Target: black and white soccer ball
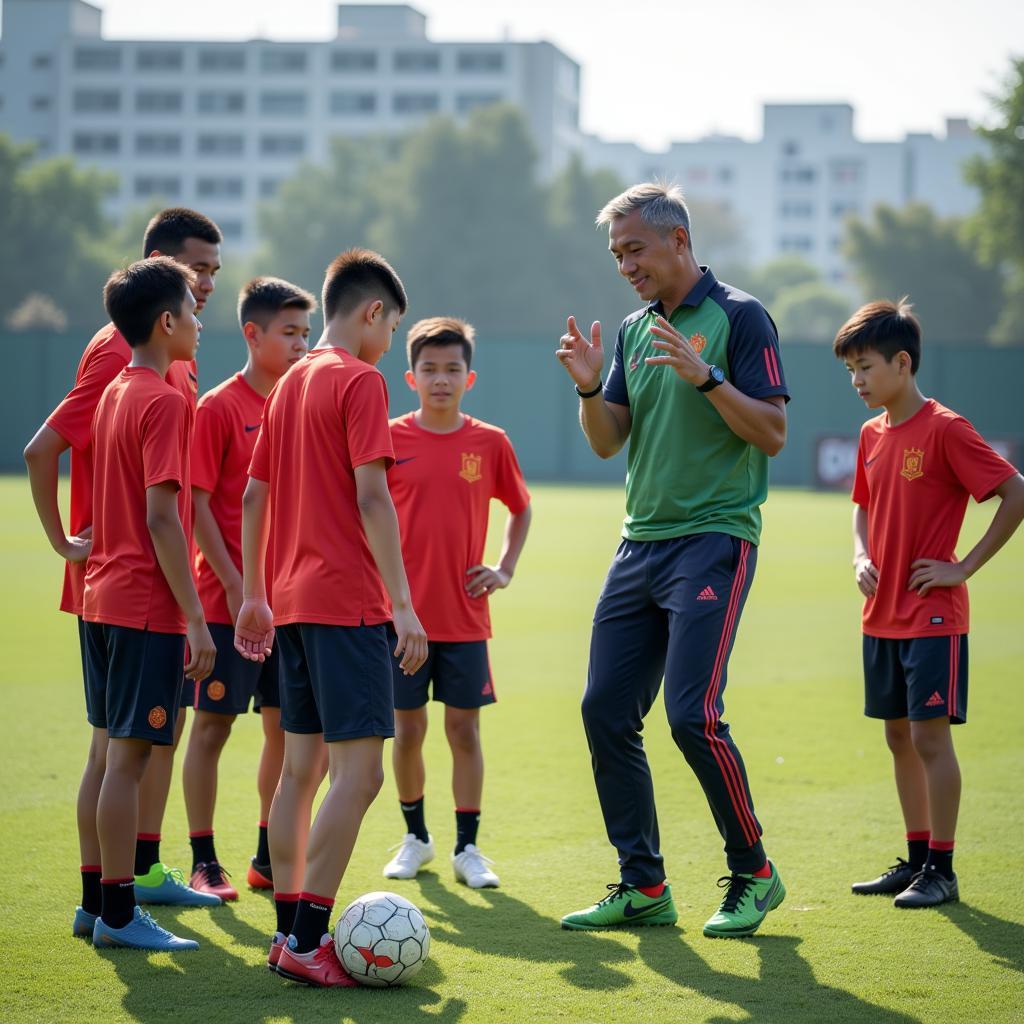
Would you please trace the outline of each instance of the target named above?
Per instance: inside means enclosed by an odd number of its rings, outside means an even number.
[[[344,967],[359,984],[377,987],[389,987],[404,984],[418,972],[428,957],[430,944],[429,930],[419,909],[404,897],[388,892],[372,892],[359,897],[348,905],[336,924],[334,935],[337,954]]]

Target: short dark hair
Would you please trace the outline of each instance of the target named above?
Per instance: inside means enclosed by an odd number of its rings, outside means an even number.
[[[186,208],[170,208],[159,211],[149,222],[144,235],[143,256],[145,257],[156,251],[168,256],[177,256],[183,249],[188,238],[196,238],[211,244],[221,245],[223,238],[220,230],[212,220],[199,212]]]
[[[326,269],[322,298],[325,320],[329,322],[337,315],[348,315],[367,300],[382,300],[386,314],[396,309],[403,315],[408,305],[406,291],[396,272],[382,256],[368,249],[353,248],[338,255]]]
[[[460,344],[467,369],[471,366],[472,357],[475,349],[475,330],[469,323],[458,318],[441,316],[423,319],[417,322],[410,328],[407,339],[407,354],[410,368],[414,370],[423,349],[427,347],[439,347]]]
[[[920,365],[921,349],[921,328],[908,297],[904,296],[899,302],[881,300],[868,303],[853,313],[836,335],[833,346],[834,354],[841,359],[860,354],[867,350],[875,350],[889,362],[899,351],[906,351],[911,358],[911,374],[916,374]]]
[[[195,275],[186,267],[167,256],[159,256],[134,262],[126,268],[114,271],[106,283],[103,294],[105,308],[113,323],[122,334],[130,347],[135,348],[148,342],[156,322],[165,311],[179,316]]]
[[[311,293],[285,280],[269,276],[261,276],[248,281],[240,291],[237,310],[240,326],[244,328],[245,323],[252,321],[265,329],[273,318],[282,310],[294,308],[312,313],[317,307],[317,300]]]

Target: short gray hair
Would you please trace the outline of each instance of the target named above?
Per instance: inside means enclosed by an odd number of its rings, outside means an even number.
[[[598,213],[596,220],[598,226],[609,224],[614,218],[627,215],[636,210],[641,210],[641,220],[664,235],[682,226],[690,235],[690,216],[681,187],[673,183],[648,182],[632,186],[611,200]]]

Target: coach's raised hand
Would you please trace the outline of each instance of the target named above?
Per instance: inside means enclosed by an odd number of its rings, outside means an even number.
[[[604,356],[601,340],[601,326],[599,322],[593,322],[589,342],[581,333],[573,316],[569,316],[567,322],[567,332],[560,338],[560,347],[555,353],[581,392],[591,391],[599,385]]]

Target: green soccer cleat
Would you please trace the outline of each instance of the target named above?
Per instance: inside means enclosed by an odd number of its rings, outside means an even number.
[[[662,895],[655,897],[646,896],[634,887],[622,883],[608,884],[609,895],[590,907],[564,916],[561,920],[561,928],[568,930],[599,930],[619,927],[646,926],[665,926],[674,925],[678,918],[672,897],[670,886],[666,884]]]
[[[786,891],[775,865],[769,860],[770,876],[761,878],[748,874],[734,874],[719,879],[719,887],[727,887],[726,894],[718,910],[704,925],[703,934],[707,937],[740,937],[752,935],[756,932],[769,911],[776,909],[784,900]]]

